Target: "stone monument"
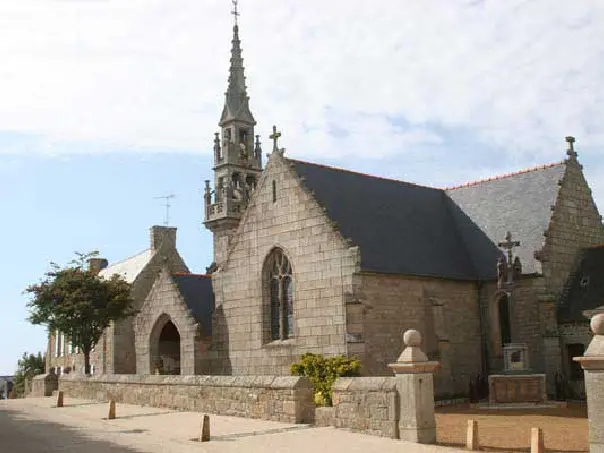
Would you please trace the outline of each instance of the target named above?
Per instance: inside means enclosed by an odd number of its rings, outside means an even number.
[[[395,372],[396,387],[400,397],[399,435],[401,440],[418,443],[431,444],[436,443],[436,425],[434,413],[434,393],[433,374],[439,366],[439,362],[429,360],[420,347],[422,339],[421,334],[415,330],[409,330],[404,333],[403,338],[405,348],[395,363],[387,365]]]
[[[511,342],[503,345],[504,369],[498,374],[492,374],[488,376],[489,390],[489,406],[498,405],[512,406],[531,404],[543,404],[547,402],[546,374],[535,374],[530,370],[528,348],[526,344]],[[508,231],[505,237],[505,241],[497,245],[506,251],[506,256],[501,256],[497,262],[497,282],[498,290],[506,293],[511,313],[514,289],[522,274],[522,265],[518,256],[513,257],[513,247],[520,247],[520,242],[512,240],[512,234]]]
[[[511,343],[504,346],[504,369],[501,373],[488,376],[489,386],[489,405],[511,405],[542,404],[547,403],[546,375],[533,373],[529,367],[528,352],[528,347],[522,343]]]
[[[580,363],[585,373],[585,386],[587,398],[589,431],[589,448],[590,453],[604,453],[604,313],[600,313],[592,317],[590,323],[591,329],[594,335],[587,349],[582,357],[572,358],[576,361]]]

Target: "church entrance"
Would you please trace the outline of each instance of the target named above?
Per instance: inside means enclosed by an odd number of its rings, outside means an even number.
[[[174,375],[180,375],[180,347],[181,339],[177,328],[167,315],[159,318],[150,338],[151,345],[151,374]]]

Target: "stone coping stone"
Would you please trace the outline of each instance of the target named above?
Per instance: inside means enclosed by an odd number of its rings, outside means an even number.
[[[331,391],[338,392],[369,391],[383,392],[386,391],[396,391],[396,377],[345,377],[343,378],[338,378],[335,382]]]
[[[187,376],[165,375],[88,375],[69,374],[60,376],[59,380],[63,382],[80,382],[104,384],[149,385],[180,385],[191,386],[224,387],[267,388],[278,390],[305,389],[313,388],[308,378],[301,376],[248,376],[244,375],[234,376],[214,376],[192,375]]]
[[[42,381],[50,377],[53,378],[58,378],[57,375],[50,373],[46,373],[48,374],[41,374],[34,376],[32,380],[35,381]]]
[[[512,378],[516,377],[521,378],[534,376],[535,377],[541,377],[545,378],[546,374],[539,373],[525,372],[510,372],[506,373],[490,374],[488,377],[498,378],[503,377],[508,378]]]

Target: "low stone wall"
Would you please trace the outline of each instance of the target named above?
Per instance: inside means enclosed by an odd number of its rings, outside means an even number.
[[[338,378],[333,386],[333,423],[336,428],[343,428],[374,435],[393,438],[399,438],[398,426],[399,418],[399,397],[394,377],[358,377],[354,378]],[[326,414],[324,418],[328,419],[330,415]]]
[[[59,377],[59,390],[63,390],[66,397],[105,401],[112,399],[124,403],[210,413],[221,415],[255,418],[290,423],[313,423],[314,417],[313,388],[306,377],[272,376],[197,376],[111,375],[88,376],[69,374]]]
[[[315,411],[315,426],[320,427],[331,427],[335,426],[334,415],[335,411],[335,407],[317,407]]]
[[[43,374],[35,376],[32,380],[31,385],[31,391],[24,396],[28,397],[40,397],[51,396],[53,391],[57,390],[58,386],[58,380],[57,376],[53,372],[48,374]]]

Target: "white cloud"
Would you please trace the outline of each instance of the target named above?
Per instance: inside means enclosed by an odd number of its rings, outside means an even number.
[[[296,157],[338,156],[371,152],[372,157],[394,156],[414,147],[447,142],[431,128],[434,123],[447,130],[465,129],[487,144],[504,147],[509,153],[531,151],[545,161],[560,158],[564,135],[576,134],[579,146],[602,146],[604,134],[598,121],[604,114],[601,85],[604,72],[604,3],[599,0],[572,2],[565,0],[510,0],[495,2],[363,0],[345,1],[241,0],[241,32],[252,108],[259,122],[259,133],[266,138],[274,122],[284,131],[283,145]],[[184,149],[209,153],[226,86],[230,32],[230,0],[146,0],[94,1],[0,0],[0,129],[44,135],[50,143],[87,141],[95,144],[83,149],[98,151],[118,147]],[[406,127],[392,125],[392,118],[404,118]],[[329,135],[334,125],[349,134]]]

